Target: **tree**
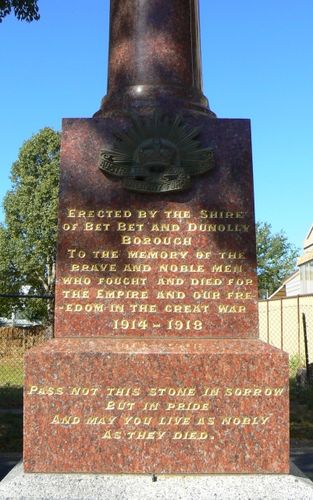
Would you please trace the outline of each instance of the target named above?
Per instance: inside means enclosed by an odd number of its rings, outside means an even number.
[[[6,16],[10,14],[13,8],[14,15],[20,20],[25,20],[29,22],[40,19],[38,4],[38,0],[0,0],[0,24]]]
[[[0,293],[14,293],[27,290],[27,294],[53,295],[55,283],[56,246],[57,230],[57,209],[59,177],[60,134],[49,128],[45,128],[24,143],[20,150],[18,160],[13,164],[11,172],[12,188],[7,194],[4,201],[5,224],[0,227]],[[46,321],[51,323],[53,318],[53,310],[51,301],[38,301],[29,299],[22,304],[25,314],[31,319]],[[16,307],[16,301],[5,301],[0,310],[0,314],[13,312]]]
[[[258,222],[256,227],[257,233],[257,267],[259,295],[262,298],[266,298],[272,294],[295,269],[298,250],[293,244],[288,241],[286,234],[282,231],[272,235],[270,224],[265,222]]]
[[[10,258],[10,253],[8,250],[8,245],[10,241],[7,232],[6,228],[0,225],[0,293],[8,293],[15,294],[19,293],[20,285],[20,281],[18,272]],[[15,311],[16,305],[16,300],[12,299],[1,299],[0,304],[0,316],[9,317]]]

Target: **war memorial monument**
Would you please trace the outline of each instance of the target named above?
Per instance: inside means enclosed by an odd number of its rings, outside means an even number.
[[[64,119],[62,135],[58,249],[54,339],[28,352],[25,363],[24,410],[24,472],[11,480],[11,488],[19,488],[21,498],[30,481],[41,490],[25,498],[278,498],[287,487],[293,498],[309,498],[310,484],[289,474],[289,407],[287,354],[258,340],[257,288],[253,184],[249,119],[217,119],[202,93],[198,0],[111,0],[108,91],[93,119]]]

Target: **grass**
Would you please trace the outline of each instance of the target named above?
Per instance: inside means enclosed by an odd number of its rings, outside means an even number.
[[[0,410],[10,410],[21,409],[23,405],[23,364],[14,360],[14,362],[1,362],[0,371]],[[9,411],[0,412],[0,452],[22,452],[23,428],[23,414],[16,414]]]
[[[7,385],[22,386],[23,384],[24,371],[23,370],[23,359],[8,359],[6,360],[0,360],[0,387]]]
[[[0,361],[0,409],[12,409],[21,408],[23,405],[23,380],[24,376],[23,369],[23,361],[20,359],[14,359],[14,358],[10,360],[8,359]]]

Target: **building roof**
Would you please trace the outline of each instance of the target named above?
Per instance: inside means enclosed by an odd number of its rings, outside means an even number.
[[[301,271],[297,270],[283,282],[281,286],[276,290],[275,291],[272,295],[268,297],[268,300],[270,300],[274,298],[277,299],[281,298],[286,297],[286,287],[287,283],[288,283],[294,279],[299,277]]]
[[[24,327],[24,328],[41,325],[41,323],[33,321],[31,321],[27,319],[10,319],[2,317],[0,317],[0,326],[4,326],[8,327],[9,326],[20,327]]]
[[[303,254],[299,257],[297,261],[297,265],[300,266],[304,264],[313,260],[313,225],[312,225],[304,241],[304,245],[303,246],[304,250]]]
[[[313,223],[304,241],[304,251],[313,251]]]

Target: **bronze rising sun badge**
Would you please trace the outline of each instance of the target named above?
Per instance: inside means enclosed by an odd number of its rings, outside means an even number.
[[[112,149],[102,149],[100,157],[100,169],[109,176],[122,179],[123,187],[129,190],[146,193],[157,193],[179,191],[185,190],[191,186],[191,178],[209,171],[214,166],[213,153],[210,148],[202,148],[200,143],[197,139],[200,129],[190,127],[184,124],[179,116],[172,120],[167,117],[160,117],[157,113],[151,118],[146,118],[131,114],[132,125],[128,131],[124,133],[115,134],[117,139]]]

